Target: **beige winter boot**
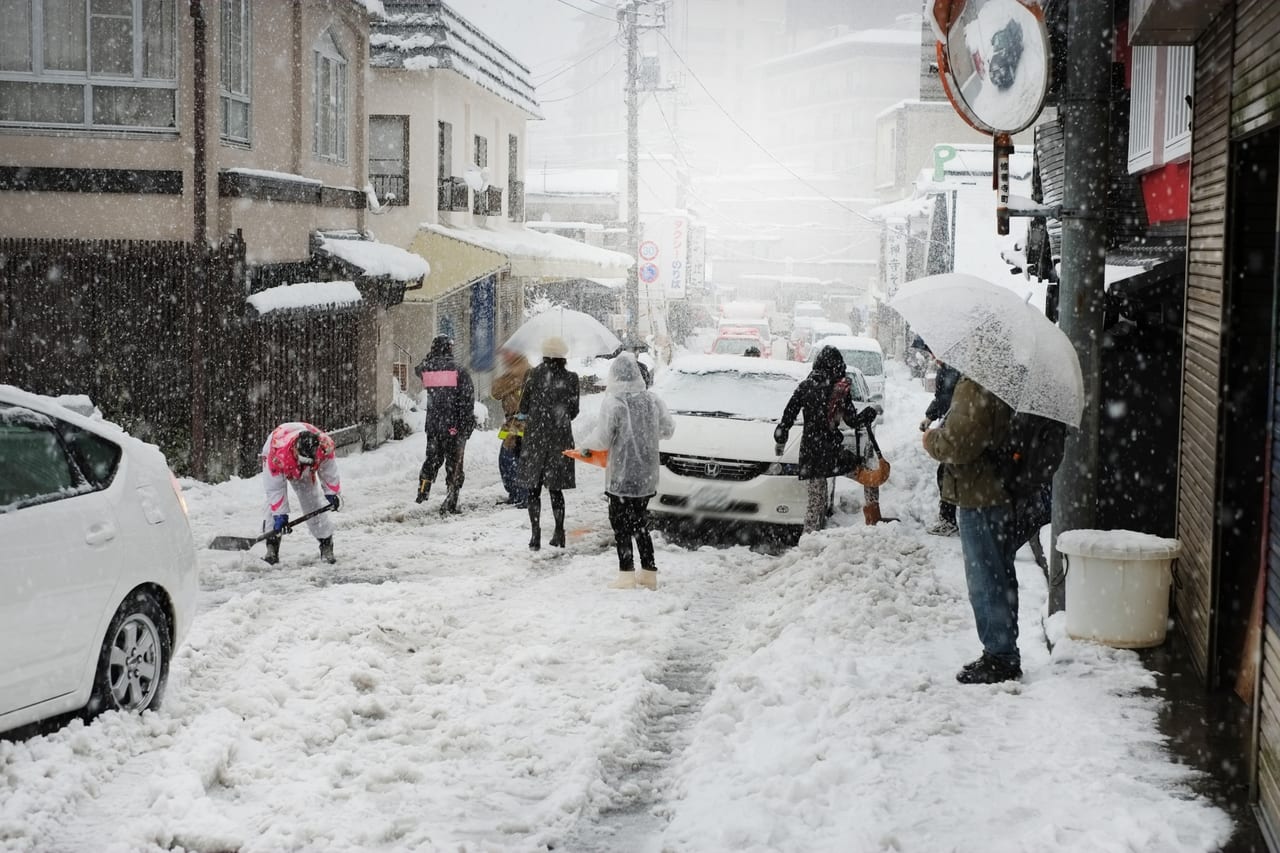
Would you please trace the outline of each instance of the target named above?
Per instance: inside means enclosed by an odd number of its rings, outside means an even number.
[[[638,574],[637,581],[639,586],[651,590],[657,590],[657,576],[658,574],[656,569],[642,569]]]
[[[635,570],[627,571],[620,570],[616,579],[609,586],[610,589],[634,589],[637,587],[636,574]]]

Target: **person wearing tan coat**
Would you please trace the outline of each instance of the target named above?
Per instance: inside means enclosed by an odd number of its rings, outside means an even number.
[[[508,496],[497,503],[524,508],[527,504],[527,490],[520,484],[517,472],[523,441],[523,423],[515,417],[519,413],[525,379],[531,367],[524,355],[504,348],[500,354],[503,369],[491,385],[491,396],[502,405],[504,421],[499,433],[502,443],[500,447],[498,460],[500,475]]]
[[[1020,679],[1022,674],[1018,644],[1018,585],[1015,569],[1015,555],[1020,544],[1011,537],[1011,504],[993,462],[992,451],[1002,444],[1010,428],[1012,408],[969,377],[962,377],[956,386],[951,405],[940,427],[927,430],[923,436],[924,449],[934,460],[943,463],[942,498],[955,504],[969,597],[983,651],[981,657],[962,668],[955,678],[964,684],[987,684]]]

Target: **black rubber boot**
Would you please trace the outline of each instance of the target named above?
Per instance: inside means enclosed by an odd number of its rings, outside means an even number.
[[[552,547],[564,548],[566,544],[566,539],[564,526],[565,522],[565,505],[562,491],[551,495],[552,510],[555,528],[549,543]]]
[[[440,509],[441,515],[448,514],[460,514],[461,512],[458,506],[459,492],[455,489],[449,489],[445,500]]]
[[[419,504],[425,502],[428,498],[431,482],[430,480],[420,477],[416,495],[415,502]]]
[[[336,557],[334,553],[334,549],[332,536],[319,540],[319,547],[322,560],[330,564],[336,563]]]
[[[279,559],[280,537],[274,536],[265,540],[267,552],[264,561],[271,565],[278,565]]]
[[[539,552],[541,545],[540,518],[540,499],[531,498],[527,508],[531,525],[531,539],[529,545],[530,550]]]

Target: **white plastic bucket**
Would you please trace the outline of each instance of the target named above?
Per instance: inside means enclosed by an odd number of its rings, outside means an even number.
[[[1178,556],[1180,544],[1177,540],[1126,530],[1073,530],[1058,534],[1056,546],[1066,562],[1066,631],[1071,638],[1094,641],[1117,648],[1142,648],[1160,645],[1166,638],[1172,560]]]

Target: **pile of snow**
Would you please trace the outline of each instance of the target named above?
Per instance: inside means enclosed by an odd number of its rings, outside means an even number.
[[[330,237],[321,238],[320,247],[322,251],[347,262],[363,270],[368,276],[377,277],[385,276],[397,281],[415,281],[427,275],[430,270],[428,262],[419,255],[389,244],[368,240],[337,239]]]
[[[354,283],[350,281],[332,281],[328,282],[308,282],[277,286],[249,296],[246,301],[256,309],[260,316],[270,312],[283,310],[350,306],[359,303],[362,298]]]

